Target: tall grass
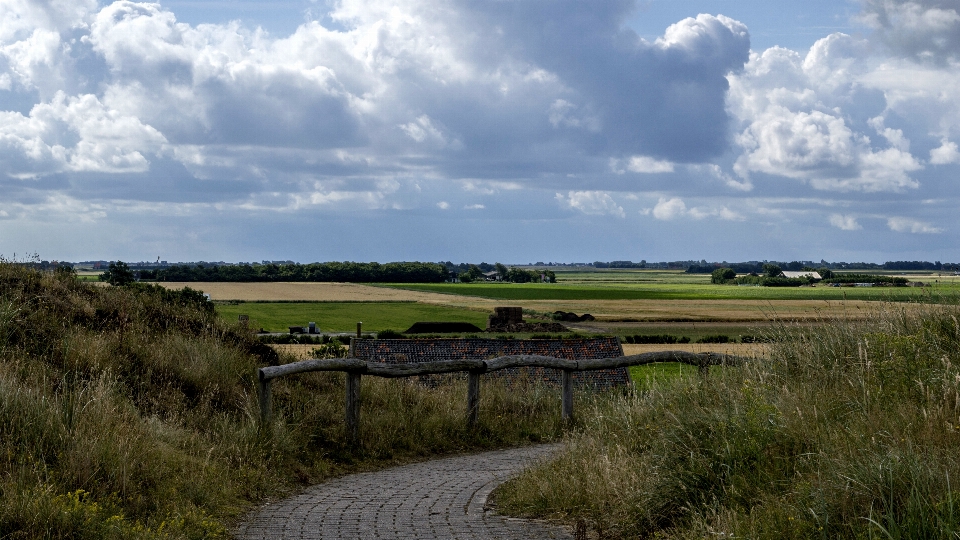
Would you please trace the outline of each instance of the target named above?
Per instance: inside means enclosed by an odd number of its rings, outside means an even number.
[[[447,453],[551,439],[560,434],[556,392],[514,391],[484,381],[480,430],[465,429],[465,384],[451,379],[432,389],[414,382],[364,378],[361,393],[362,445],[358,451],[344,444],[342,375],[313,373],[274,382],[275,421],[268,438],[258,424],[254,374],[257,367],[272,360],[243,328],[224,324],[198,293],[139,286],[117,288],[87,286],[70,273],[43,273],[0,262],[0,538],[227,538],[233,522],[257,501],[336,474]]]
[[[818,327],[782,325],[772,330],[770,360],[757,360],[742,368],[712,371],[708,378],[683,378],[623,397],[595,400],[559,458],[503,486],[496,494],[502,511],[585,523],[605,537],[722,538],[954,538],[960,535],[960,311],[953,305],[929,305],[917,310],[889,304],[878,317],[865,322],[831,322]]]

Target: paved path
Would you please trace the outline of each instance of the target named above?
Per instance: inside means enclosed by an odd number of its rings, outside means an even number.
[[[263,507],[251,514],[235,533],[238,539],[366,539],[371,538],[414,539],[572,539],[572,535],[564,529],[539,522],[502,517],[484,508],[487,498],[494,488],[537,460],[557,450],[559,445],[540,445],[436,460],[369,473],[354,474],[311,487],[299,495]]]

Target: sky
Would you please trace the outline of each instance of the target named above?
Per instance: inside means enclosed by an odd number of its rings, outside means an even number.
[[[173,0],[156,3],[85,0],[0,0],[0,256],[9,259],[34,254],[45,260],[205,261],[499,261],[507,263],[667,260],[960,261],[960,0],[814,0],[805,2],[741,0],[394,0]]]

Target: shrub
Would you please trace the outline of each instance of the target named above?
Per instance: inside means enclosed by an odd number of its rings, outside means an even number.
[[[697,343],[716,343],[721,344],[730,342],[729,336],[725,335],[711,335],[707,336],[704,336],[696,340]]]
[[[735,278],[736,278],[736,273],[733,269],[729,268],[718,268],[712,272],[711,279],[711,283],[716,284],[723,284]]]

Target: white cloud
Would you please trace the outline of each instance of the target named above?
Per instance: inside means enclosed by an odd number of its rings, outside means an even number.
[[[740,213],[723,206],[716,208],[701,206],[688,208],[685,202],[679,197],[666,198],[661,196],[654,208],[641,210],[642,215],[652,214],[656,219],[667,221],[682,217],[688,217],[695,220],[700,220],[708,218],[716,218],[726,221],[745,221],[746,217]]]
[[[960,7],[951,1],[933,0],[865,0],[861,19],[874,27],[882,40],[896,52],[921,61],[936,62],[946,62],[960,58]]]
[[[632,156],[627,165],[627,169],[633,172],[650,174],[661,173],[668,173],[674,171],[674,164],[668,161],[659,160],[646,156]]]
[[[954,163],[960,163],[960,151],[957,144],[946,139],[942,139],[941,146],[930,150],[930,163],[936,165],[942,165]]]
[[[473,204],[469,205],[465,205],[464,208],[466,210],[480,210],[485,209],[485,205],[481,204]]]
[[[622,207],[618,205],[608,193],[600,191],[569,191],[566,196],[561,193],[557,193],[555,197],[562,207],[577,210],[585,214],[592,215],[611,215],[622,218],[626,217]]]
[[[792,51],[775,48],[753,55],[743,74],[731,77],[730,108],[744,127],[736,141],[743,150],[733,169],[743,178],[748,180],[753,172],[807,181],[815,189],[846,191],[899,191],[920,186],[909,174],[923,168],[910,152],[910,142],[901,129],[886,127],[884,115],[872,115],[864,119],[887,143],[887,148],[878,148],[868,135],[851,128],[849,108],[853,105],[854,93],[861,91],[858,78],[864,74],[866,59],[859,57],[870,50],[860,42],[844,34],[835,34],[817,42],[804,59]]]
[[[436,204],[437,207],[443,210],[447,210],[450,206],[448,202],[442,201]]]
[[[929,223],[905,217],[892,217],[887,220],[888,227],[892,230],[898,232],[907,232],[916,234],[920,233],[925,234],[934,234],[943,232],[942,228],[935,227]]]
[[[122,114],[105,106],[97,97],[88,94],[76,97],[68,97],[60,91],[50,103],[35,105],[27,117],[15,112],[0,112],[0,163],[4,164],[8,175],[16,177],[28,177],[66,171],[115,172],[144,172],[150,163],[143,153],[154,154],[159,153],[167,140],[157,130],[133,117]]]
[[[661,220],[671,220],[684,215],[688,212],[686,206],[682,199],[676,197],[668,199],[661,197],[653,209],[652,213],[655,218]]]
[[[840,229],[850,231],[861,230],[862,226],[859,224],[854,216],[838,214],[832,214],[829,219],[831,225]]]

